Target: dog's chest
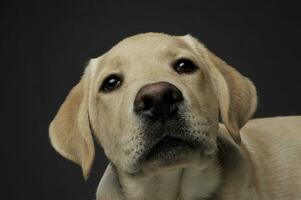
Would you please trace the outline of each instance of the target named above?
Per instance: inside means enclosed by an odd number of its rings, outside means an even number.
[[[218,168],[211,168],[207,170],[200,170],[197,168],[190,168],[183,170],[177,170],[169,172],[165,172],[156,176],[149,180],[141,180],[141,182],[137,182],[134,184],[128,184],[126,188],[126,192],[128,195],[128,199],[161,200],[183,200],[206,199],[209,197],[215,192],[220,181],[219,172]]]
[[[181,170],[177,170],[173,171],[167,171],[169,172],[164,171],[164,173],[160,173],[156,175],[149,179],[141,179],[133,181],[129,181],[125,182],[123,189],[124,189],[126,195],[126,199],[132,199],[139,200],[137,199],[150,200],[157,200],[161,199],[168,200],[178,200],[179,192],[179,181],[181,178]]]

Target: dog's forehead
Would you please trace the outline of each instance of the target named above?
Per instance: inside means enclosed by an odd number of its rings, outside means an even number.
[[[122,47],[127,46],[139,48],[143,47],[146,45],[150,47],[154,47],[159,45],[159,46],[163,44],[170,44],[181,43],[181,40],[183,44],[184,43],[180,38],[179,36],[174,36],[162,33],[142,33],[144,34],[140,34],[136,35],[126,38],[118,43],[116,46],[117,47]]]
[[[126,38],[121,41],[114,46],[107,52],[103,56],[99,57],[97,66],[100,66],[97,70],[97,74],[107,73],[107,72],[125,65],[134,67],[135,63],[144,64],[150,62],[155,62],[162,61],[169,58],[174,57],[180,54],[184,51],[189,51],[190,52],[194,50],[189,43],[185,40],[183,36],[174,36],[166,34],[160,33],[143,33]]]
[[[145,34],[140,34],[129,37],[121,41],[112,48],[108,53],[112,55],[117,55],[127,57],[137,55],[135,56],[144,55],[152,55],[161,54],[165,52],[168,53],[176,48],[181,48],[185,49],[189,48],[189,46],[181,37],[177,36],[173,36],[161,33],[143,33]]]

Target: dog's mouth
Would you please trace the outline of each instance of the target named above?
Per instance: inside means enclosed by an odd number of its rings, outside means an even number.
[[[175,162],[178,160],[183,158],[191,152],[195,150],[197,148],[198,144],[197,142],[190,140],[186,140],[182,138],[170,136],[165,136],[146,152],[144,156],[145,161],[162,160],[160,161],[164,160],[166,162]]]

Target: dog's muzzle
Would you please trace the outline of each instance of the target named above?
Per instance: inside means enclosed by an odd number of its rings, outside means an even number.
[[[134,112],[140,116],[144,118],[156,121],[161,121],[163,122],[173,117],[178,111],[178,105],[184,100],[181,92],[178,88],[171,84],[166,82],[156,82],[158,83],[153,83],[145,86],[140,89],[137,94],[134,103]]]
[[[134,101],[134,111],[137,116],[142,121],[141,125],[143,132],[142,137],[143,142],[137,145],[144,144],[138,148],[142,149],[137,157],[141,163],[145,162],[149,163],[154,162],[164,165],[172,165],[178,162],[186,160],[190,156],[206,148],[206,143],[205,136],[200,133],[192,132],[190,125],[190,121],[185,119],[185,114],[183,114],[183,110],[185,110],[185,105],[184,98],[180,90],[175,86],[166,82],[158,82],[143,86],[138,92]]]

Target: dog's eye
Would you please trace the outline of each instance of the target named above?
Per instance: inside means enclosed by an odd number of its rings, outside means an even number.
[[[173,67],[176,72],[181,73],[191,73],[198,69],[198,68],[191,60],[184,58],[182,58],[178,60],[174,63]]]
[[[109,76],[104,80],[100,89],[100,90],[104,92],[108,92],[113,90],[121,86],[121,77],[120,77],[117,75],[111,75]]]

